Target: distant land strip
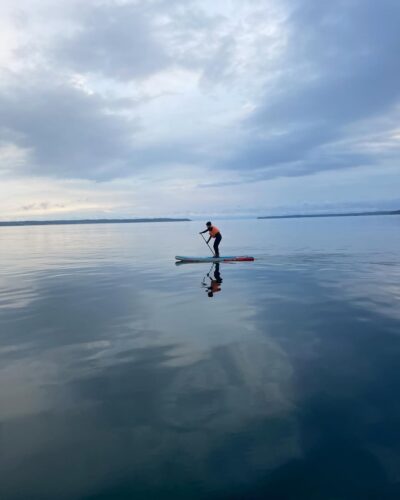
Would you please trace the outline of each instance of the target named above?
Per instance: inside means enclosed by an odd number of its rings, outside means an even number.
[[[394,211],[384,211],[362,212],[335,213],[313,214],[303,214],[281,215],[261,216],[257,219],[286,219],[303,218],[338,217],[350,217],[361,216],[384,215],[400,215],[400,210],[396,210]]]
[[[143,223],[166,222],[180,222],[189,221],[192,219],[184,218],[141,218],[139,219],[94,219],[72,220],[50,220],[36,221],[32,220],[20,221],[0,221],[0,226],[26,226],[49,225],[61,225],[94,224],[109,224],[132,223]]]

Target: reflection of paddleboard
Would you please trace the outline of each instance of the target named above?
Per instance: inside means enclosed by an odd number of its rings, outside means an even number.
[[[175,256],[176,260],[183,262],[193,262],[191,263],[200,262],[234,262],[251,261],[255,261],[254,257],[248,256],[229,256],[211,257],[213,256],[207,257],[201,257],[179,256]]]

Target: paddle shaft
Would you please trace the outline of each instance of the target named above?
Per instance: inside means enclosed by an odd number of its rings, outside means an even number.
[[[214,261],[211,266],[211,267],[206,275],[203,279],[202,282],[202,283],[205,287],[206,285],[205,280],[206,282],[206,277],[210,277],[210,273],[212,272],[213,268],[215,265]]]
[[[204,237],[203,234],[200,233],[204,241],[207,245],[211,252],[214,257],[215,255],[213,251],[208,243]]]

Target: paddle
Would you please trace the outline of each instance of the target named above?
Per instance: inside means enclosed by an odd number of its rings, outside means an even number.
[[[214,257],[215,255],[213,251],[204,237],[203,234],[200,233],[202,238],[203,238],[204,241],[207,245],[211,252]]]

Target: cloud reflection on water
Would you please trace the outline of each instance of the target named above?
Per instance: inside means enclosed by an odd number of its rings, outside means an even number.
[[[385,283],[391,283],[399,262],[392,258],[392,266],[381,266],[355,252],[295,252],[241,265],[221,265],[223,291],[211,302],[200,285],[205,272],[202,266],[175,267],[171,261],[153,267],[139,258],[127,259],[107,260],[101,248],[93,246],[79,267],[79,245],[58,267],[45,252],[29,269],[29,258],[22,273],[16,273],[18,284],[0,312],[0,402],[2,488],[7,498],[37,497],[44,498],[92,498],[140,495],[233,498],[235,494],[257,498],[283,491],[289,499],[299,483],[308,495],[316,488],[316,499],[333,490],[339,499],[349,492],[357,499],[367,491],[393,492],[396,485],[397,457],[400,452],[395,423],[400,414],[394,395],[400,381],[397,367],[400,349],[398,317],[387,314],[387,304],[395,305],[396,297]],[[21,305],[18,292],[25,293],[24,283],[30,283],[31,297]],[[355,299],[360,290],[377,306],[373,308]],[[111,257],[122,236],[107,242]],[[141,242],[127,238],[133,254]],[[1,282],[3,297],[10,286],[10,279]],[[306,483],[316,473],[318,481]],[[354,477],[345,475],[350,467]]]

